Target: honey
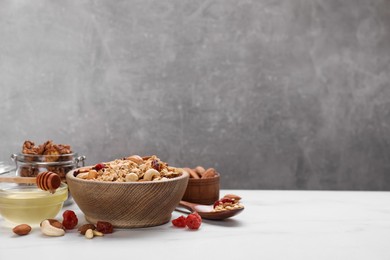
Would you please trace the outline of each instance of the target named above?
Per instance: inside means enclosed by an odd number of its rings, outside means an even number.
[[[68,189],[66,184],[61,184],[61,187],[53,194],[47,191],[40,190],[35,186],[9,189],[0,190],[0,214],[6,221],[17,224],[27,224],[34,225],[38,224],[45,219],[51,218],[55,218],[62,208],[64,202],[68,196]]]

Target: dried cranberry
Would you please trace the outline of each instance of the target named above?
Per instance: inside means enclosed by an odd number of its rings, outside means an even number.
[[[201,216],[196,212],[195,212],[191,214],[195,216],[199,219],[200,222],[202,220]]]
[[[183,215],[177,218],[172,220],[172,224],[177,227],[184,228],[186,225],[186,219]]]
[[[67,229],[73,229],[77,226],[78,222],[78,220],[77,216],[74,211],[70,210],[65,210],[63,214],[63,218],[62,225]]]
[[[220,202],[225,203],[234,203],[234,200],[226,198],[224,198],[220,200],[222,201]]]
[[[161,171],[162,166],[160,162],[157,160],[153,160],[151,164],[152,168],[153,168],[158,171]]]
[[[219,205],[223,203],[219,200],[217,201],[213,204],[213,208],[215,208]]]
[[[192,213],[188,215],[186,219],[186,224],[189,229],[193,229],[193,230],[197,229],[201,226],[202,220],[200,216],[196,213]]]
[[[217,200],[214,204],[213,206],[214,208],[218,206],[219,205],[223,204],[224,203],[230,203],[234,204],[235,203],[234,200],[226,198],[222,198],[224,199]]]
[[[98,163],[100,164],[96,164],[94,167],[96,171],[98,171],[106,167],[105,166],[103,163]]]
[[[103,233],[104,234],[113,233],[113,225],[111,223],[103,221],[98,221],[96,225],[96,230]]]

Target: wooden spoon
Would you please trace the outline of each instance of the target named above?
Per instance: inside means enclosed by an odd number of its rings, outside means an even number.
[[[213,209],[213,205],[204,205],[192,203],[185,201],[180,201],[179,205],[191,211],[192,212],[197,212],[201,217],[205,219],[216,220],[221,220],[232,217],[240,213],[244,210],[244,207],[241,208],[222,211],[214,212]]]
[[[50,191],[50,193],[54,193],[57,188],[60,187],[61,183],[61,179],[58,174],[51,172],[41,172],[35,177],[21,177],[17,176],[13,177],[7,177],[1,176],[0,178],[0,182],[16,183],[31,184],[36,184],[38,188],[39,188],[46,191]]]

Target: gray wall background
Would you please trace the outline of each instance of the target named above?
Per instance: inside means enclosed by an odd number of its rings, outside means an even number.
[[[68,143],[80,154],[87,155],[87,165],[135,154],[146,155],[155,154],[172,165],[215,167],[221,174],[221,188],[267,189],[390,190],[390,0],[294,0],[239,0],[212,1],[176,0],[82,1],[0,0],[0,160],[11,163],[10,154],[18,152],[26,139],[41,143],[51,138],[55,143]]]

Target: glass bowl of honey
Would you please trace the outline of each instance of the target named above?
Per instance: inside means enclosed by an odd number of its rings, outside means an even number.
[[[6,222],[13,225],[22,224],[28,224],[33,226],[37,226],[45,219],[55,218],[60,211],[68,197],[68,187],[66,183],[61,183],[60,187],[53,193],[40,189],[34,184],[1,183],[0,184],[0,214]]]

